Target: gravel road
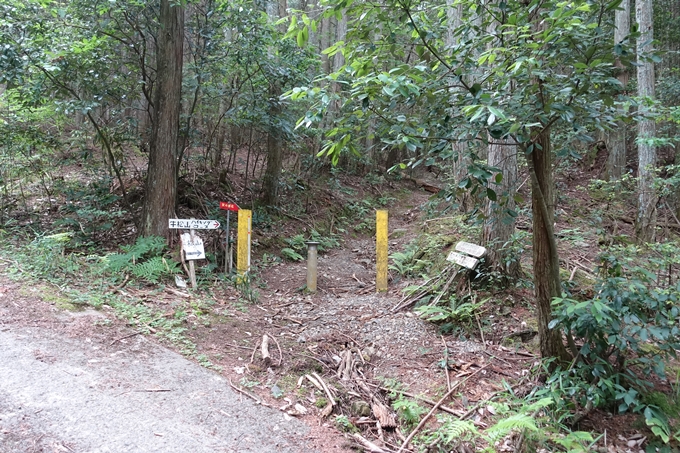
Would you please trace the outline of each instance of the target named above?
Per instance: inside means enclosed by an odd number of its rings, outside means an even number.
[[[53,452],[99,453],[150,452],[308,452],[304,440],[309,428],[297,419],[285,419],[282,412],[257,405],[233,391],[224,378],[138,335],[112,344],[74,337],[37,326],[4,325],[0,325],[0,453]]]

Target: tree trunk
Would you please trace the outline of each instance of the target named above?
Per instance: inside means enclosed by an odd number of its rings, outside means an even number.
[[[347,32],[347,16],[345,12],[343,12],[342,17],[337,21],[336,34],[336,42],[341,41],[345,41]],[[341,67],[345,64],[345,60],[344,56],[342,52],[337,52],[334,56],[333,67],[333,71],[339,71]]]
[[[469,151],[466,142],[460,141],[452,142],[452,164],[451,171],[456,185],[462,180],[468,176],[468,168],[471,162]],[[448,24],[446,38],[446,44],[450,49],[454,47],[458,44],[455,32],[462,24],[464,10],[462,4],[455,4],[455,0],[447,0],[447,18]],[[460,212],[467,212],[470,198],[468,189],[458,190],[457,199]],[[451,105],[455,106],[457,102],[457,95],[454,91],[451,95]]]
[[[321,26],[319,31],[320,37],[320,51],[327,49],[330,45],[330,19],[327,17],[323,17],[321,21]],[[321,58],[322,60],[322,65],[323,75],[330,74],[331,70],[331,61],[327,54],[322,54]]]
[[[550,132],[548,128],[539,136],[532,153],[522,153],[526,156],[532,184],[533,246],[533,266],[539,337],[541,355],[545,358],[556,357],[568,360],[569,356],[563,344],[561,332],[557,329],[550,329],[549,324],[552,319],[551,303],[553,298],[561,295],[561,289],[559,271],[559,260],[553,227],[554,223],[554,203],[555,197],[552,167],[552,157]]]
[[[611,181],[619,180],[625,171],[627,146],[626,145],[626,124],[622,121],[618,121],[616,128],[609,133],[608,147],[607,174],[607,179]],[[622,0],[620,7],[615,13],[615,27],[614,38],[615,44],[621,44],[627,38],[630,33],[630,0]],[[629,75],[627,70],[623,64],[617,59],[616,63],[619,73],[617,77],[622,86],[621,90],[625,92],[628,83]],[[622,107],[619,108],[620,115],[624,113]]]
[[[499,184],[490,183],[489,187],[497,194],[497,202],[486,198],[484,211],[486,219],[482,235],[482,244],[487,247],[488,253],[485,259],[488,267],[500,273],[505,277],[516,278],[520,276],[521,272],[519,257],[513,261],[507,261],[511,258],[503,247],[510,239],[515,230],[515,219],[507,214],[507,210],[514,210],[515,206],[514,198],[517,180],[517,149],[511,140],[490,140],[488,148],[488,165],[501,170],[502,179]]]
[[[161,0],[158,39],[157,66],[157,81],[154,99],[154,119],[150,147],[145,197],[140,230],[142,236],[158,235],[168,237],[168,219],[174,217],[177,185],[178,128],[181,105],[181,93],[184,33],[184,8],[167,0]]]
[[[262,200],[265,204],[275,206],[278,202],[278,190],[283,158],[282,143],[281,132],[271,125],[267,137],[267,165],[263,180],[263,196]],[[275,119],[280,115],[281,107],[279,97],[281,93],[281,87],[275,83],[270,86],[270,101],[269,114],[272,124],[276,123]]]
[[[652,185],[657,158],[655,146],[647,141],[655,137],[655,123],[653,119],[644,119],[639,122],[638,137],[638,208],[635,228],[637,240],[641,243],[653,241],[656,223],[656,211],[657,197]],[[653,9],[651,0],[636,0],[636,17],[640,33],[637,43],[637,64],[638,96],[642,98],[654,98],[654,66],[652,61],[646,61],[645,58],[651,54],[652,50],[651,42],[653,38]],[[643,102],[640,108],[640,113],[645,114],[649,111]]]

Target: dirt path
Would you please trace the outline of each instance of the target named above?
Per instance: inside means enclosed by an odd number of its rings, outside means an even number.
[[[286,452],[315,451],[306,446],[304,439],[310,429],[303,423],[286,416],[279,411],[260,406],[231,390],[226,379],[138,335],[114,341],[97,334],[78,336],[69,335],[71,328],[84,323],[91,325],[102,314],[95,312],[74,314],[62,313],[31,319],[11,313],[5,308],[14,302],[5,294],[0,303],[0,452],[193,452]]]

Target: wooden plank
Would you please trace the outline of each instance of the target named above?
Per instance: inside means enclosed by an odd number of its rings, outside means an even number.
[[[456,244],[455,250],[477,258],[481,258],[486,255],[487,250],[483,247],[478,245],[466,242],[460,242]]]
[[[447,260],[455,263],[463,267],[467,268],[471,270],[475,268],[478,264],[479,260],[475,258],[463,255],[454,251],[453,251],[448,255]]]
[[[250,262],[251,244],[252,222],[252,211],[248,210],[242,209],[238,211],[238,223],[237,246],[237,270],[239,274],[243,275],[250,270],[251,260]]]
[[[388,210],[377,210],[376,213],[376,290],[379,292],[385,292],[388,288]]]

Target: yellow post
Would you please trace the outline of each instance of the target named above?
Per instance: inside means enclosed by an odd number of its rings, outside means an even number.
[[[239,209],[238,214],[238,223],[237,246],[237,272],[242,275],[249,271],[250,267],[251,238],[252,226],[252,210]]]
[[[376,213],[376,290],[379,292],[387,291],[388,281],[388,210],[377,210]]]

